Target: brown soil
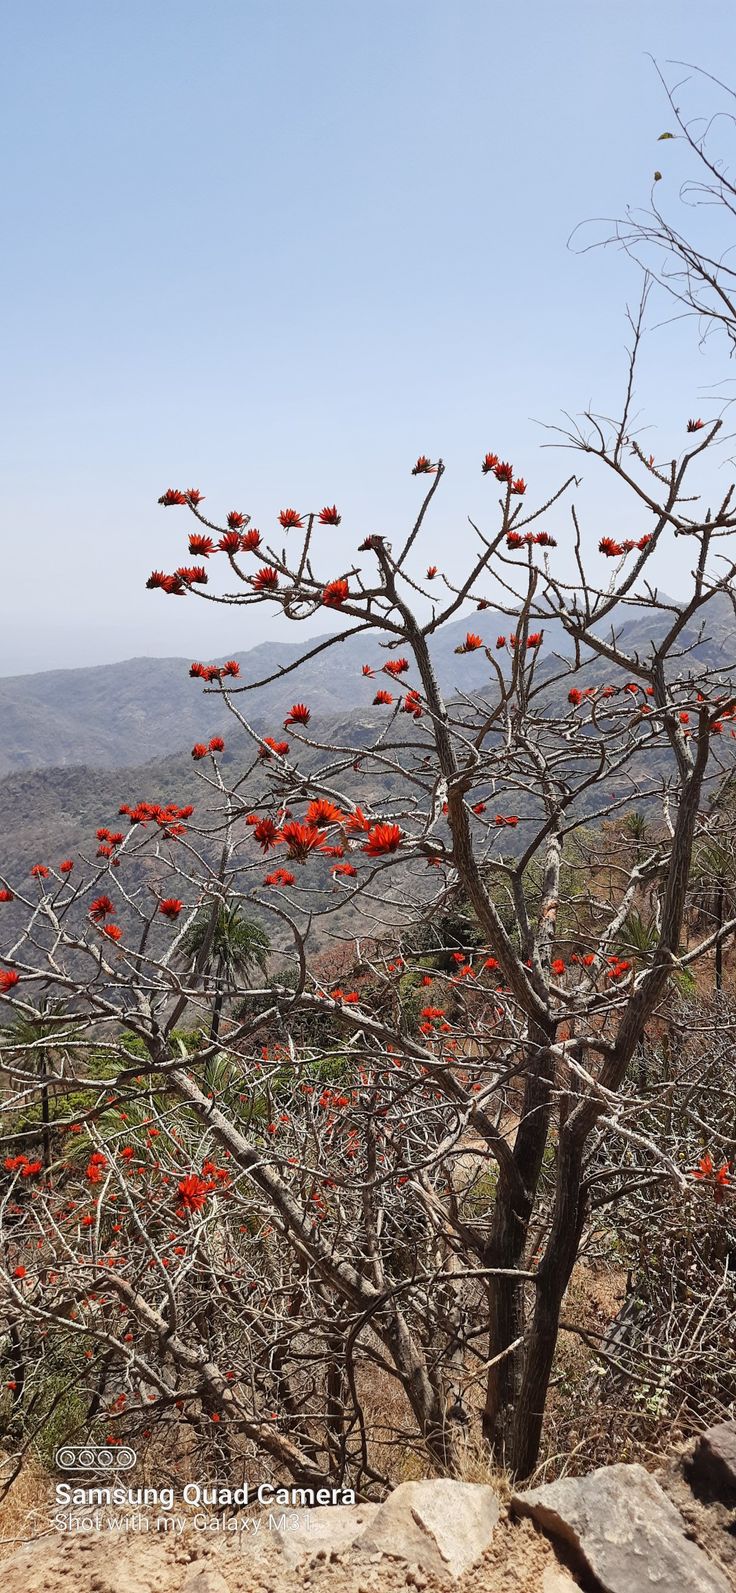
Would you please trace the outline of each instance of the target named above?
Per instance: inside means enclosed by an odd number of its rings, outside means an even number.
[[[407,1588],[439,1593],[440,1584],[430,1577],[389,1560],[358,1559],[355,1550],[304,1560],[296,1570],[287,1566],[276,1540],[204,1542],[200,1534],[189,1530],[179,1539],[121,1532],[77,1534],[67,1538],[54,1533],[21,1547],[7,1559],[0,1559],[0,1585],[3,1593],[306,1593],[394,1593]],[[550,1546],[528,1520],[515,1524],[503,1517],[496,1531],[492,1549],[459,1582],[450,1584],[455,1593],[543,1593],[544,1570],[557,1564]]]

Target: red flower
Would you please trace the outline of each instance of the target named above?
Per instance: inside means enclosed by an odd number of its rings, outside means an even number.
[[[268,852],[280,839],[280,833],[274,821],[270,817],[265,817],[256,822],[253,831],[254,837],[261,847],[264,853]]]
[[[705,423],[699,418],[697,419],[689,419],[687,423],[687,433],[694,433],[702,429]]]
[[[221,535],[218,542],[218,546],[221,551],[225,551],[228,555],[233,555],[242,549],[242,538],[239,532],[235,530],[229,530]]]
[[[218,752],[223,752],[225,749],[225,744],[224,739],[220,736],[213,736],[209,743],[209,750],[211,753]]]
[[[6,903],[11,901],[14,899],[13,894],[10,890],[2,889],[0,892],[0,903]]]
[[[478,635],[468,631],[464,643],[455,649],[455,654],[465,654],[482,648],[484,644],[482,638]]]
[[[571,705],[578,706],[583,700],[583,694],[581,690],[573,687],[568,694],[568,700]]]
[[[279,515],[279,522],[283,528],[287,530],[293,528],[303,528],[303,520],[299,512],[294,509],[290,508],[281,511]]]
[[[241,530],[246,524],[247,517],[240,512],[234,510],[227,513],[227,525],[232,530]]]
[[[357,870],[351,863],[339,863],[331,871],[334,876],[338,876],[353,877],[357,875]]]
[[[392,704],[394,700],[392,694],[382,688],[376,694],[373,700],[373,706],[382,705],[388,706]]]
[[[319,515],[319,524],[336,526],[341,523],[341,515],[339,514],[335,505],[331,507],[326,506],[322,509]]]
[[[153,571],[146,582],[146,589],[166,589],[166,585],[169,578],[162,571]]]
[[[409,659],[402,657],[397,659],[388,661],[384,666],[384,672],[392,676],[397,677],[408,670],[410,667]]]
[[[208,748],[206,744],[198,743],[192,749],[191,755],[194,761],[200,761],[208,755]]]
[[[0,969],[0,993],[6,993],[19,983],[19,974],[14,970]]]
[[[375,670],[368,664],[364,664],[362,667],[362,676],[369,678],[374,678],[375,674]]]
[[[505,635],[498,635],[496,641],[496,646],[497,650],[505,648],[507,639]]]
[[[525,545],[525,538],[515,531],[510,531],[506,538],[506,542],[508,549],[513,551],[517,550]]]
[[[98,923],[113,912],[113,903],[108,895],[101,895],[92,902],[89,908],[89,916]]]
[[[189,536],[189,551],[191,555],[206,558],[215,551],[215,545],[211,537],[207,535],[194,533]]]
[[[416,691],[413,690],[408,692],[402,704],[401,712],[412,714],[415,719],[422,717],[423,711],[421,699]]]
[[[351,833],[368,833],[371,829],[371,822],[366,816],[358,805],[349,817],[346,824],[346,830]]]
[[[164,506],[178,506],[185,505],[187,500],[185,494],[176,489],[169,489],[158,499],[158,503]]]
[[[432,473],[436,473],[437,465],[432,465],[427,456],[420,455],[417,460],[411,472],[414,476],[421,474]]]
[[[293,724],[298,724],[307,725],[311,719],[310,710],[306,704],[302,703],[295,703],[291,708],[284,722],[284,729]]]
[[[492,453],[487,453],[482,464],[482,472],[484,475],[490,473],[495,472],[499,464],[499,457]]]
[[[256,590],[260,592],[274,590],[278,587],[279,580],[277,571],[271,567],[267,566],[262,566],[251,579],[251,583]]]
[[[25,1266],[20,1264],[14,1268],[13,1276],[18,1279],[22,1279],[25,1278],[27,1274]]]
[[[203,496],[198,489],[188,489],[185,495],[187,502],[188,502],[196,507],[203,500]]]
[[[222,666],[222,673],[223,677],[237,678],[240,674],[240,668],[239,663],[235,660],[229,660]]]
[[[367,840],[362,849],[367,855],[378,856],[393,853],[399,848],[403,838],[401,828],[396,823],[378,823],[371,829]]]
[[[548,547],[556,547],[557,543],[555,539],[544,530],[535,534],[532,540],[537,545]]]
[[[438,567],[435,565],[431,565],[427,567],[426,576],[426,580],[433,580],[436,576],[438,572]]]
[[[40,864],[35,864],[30,871],[30,876],[38,878],[45,878],[49,876],[49,869],[47,866]]]
[[[526,645],[528,649],[538,648],[542,643],[543,637],[543,632],[528,633]]]
[[[339,808],[328,799],[320,798],[310,801],[305,817],[305,821],[308,825],[331,824],[344,823],[345,816]]]
[[[551,972],[557,977],[558,977],[564,974],[566,965],[563,959],[557,958],[551,961]]]
[[[495,467],[494,474],[496,479],[500,482],[505,482],[511,484],[513,479],[513,469],[510,463],[505,462],[501,462]]]
[[[183,902],[175,898],[168,898],[161,901],[159,905],[159,912],[165,917],[170,920],[177,919],[183,907]]]
[[[177,1184],[182,1208],[192,1213],[200,1211],[204,1206],[211,1191],[211,1186],[195,1174],[189,1174]]]
[[[116,942],[120,940],[122,936],[122,931],[119,926],[112,924],[108,924],[103,927],[103,932],[107,937]]]
[[[284,887],[295,884],[295,876],[289,871],[284,868],[278,868],[272,873],[266,876],[263,883],[267,886]]]
[[[523,478],[516,478],[512,481],[511,490],[512,495],[524,495],[526,490],[526,484]]]
[[[602,538],[599,543],[599,551],[608,557],[620,557],[624,552],[623,545],[611,538],[606,536]]]
[[[650,543],[652,539],[651,534],[646,534],[639,538],[636,544],[637,549],[642,550]]]
[[[260,547],[261,541],[261,537],[260,533],[257,529],[253,528],[244,533],[240,539],[240,545],[243,552],[254,552]]]
[[[188,567],[179,567],[175,572],[175,576],[182,582],[188,585],[201,584],[208,584],[208,575],[203,565],[197,565]]]
[[[322,605],[331,608],[340,608],[350,595],[347,579],[341,578],[327,584],[322,593]]]
[[[304,863],[311,852],[323,850],[325,837],[323,832],[310,825],[300,823],[296,821],[289,821],[282,827],[281,838],[287,844],[289,857]]]

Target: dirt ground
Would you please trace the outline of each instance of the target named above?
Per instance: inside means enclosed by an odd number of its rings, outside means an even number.
[[[7,1560],[0,1547],[0,1585],[3,1593],[305,1593],[397,1593],[407,1587],[437,1593],[441,1585],[431,1577],[385,1558],[357,1560],[356,1550],[304,1559],[297,1568],[287,1565],[276,1533],[258,1541],[203,1541],[200,1533],[186,1532],[181,1539],[122,1532],[61,1535],[54,1533],[16,1549]],[[515,1525],[502,1516],[491,1549],[460,1581],[450,1584],[455,1593],[545,1593],[544,1572],[557,1564],[550,1546],[527,1520]]]

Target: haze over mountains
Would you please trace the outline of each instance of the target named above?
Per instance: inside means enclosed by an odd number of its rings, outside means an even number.
[[[201,682],[189,678],[189,659],[138,658],[110,665],[0,678],[0,776],[12,771],[85,765],[99,769],[134,767],[190,748],[193,743],[232,728],[232,720],[215,692],[203,693]],[[361,675],[364,662],[378,669],[392,654],[364,635],[348,635],[333,646],[319,651],[321,639],[299,637],[292,643],[263,643],[248,651],[221,655],[217,663],[234,656],[241,667],[241,684],[271,678],[270,683],[236,698],[239,709],[260,728],[277,729],[294,700],[307,701],[314,717],[371,707],[375,684]],[[508,617],[485,610],[448,624],[432,638],[432,654],[444,693],[480,691],[489,683],[489,668],[483,652],[457,657],[455,650],[470,628],[494,647],[497,635],[514,627]],[[710,604],[706,636],[697,650],[702,662],[716,668],[730,665],[736,652],[733,612],[724,598]],[[630,653],[648,651],[653,633],[663,630],[667,617],[629,610],[620,628]],[[554,653],[568,654],[571,648],[556,619],[545,623],[543,658],[548,664]],[[298,670],[291,668],[306,649],[313,654]],[[697,639],[695,627],[686,633],[690,645]],[[415,671],[405,677],[413,685]]]
[[[203,693],[201,681],[188,678],[189,660],[144,658],[98,667],[47,672],[0,679],[0,872],[25,870],[31,863],[89,847],[96,825],[114,822],[121,800],[202,801],[202,787],[190,755],[193,743],[223,732],[231,755],[240,762],[242,735],[217,695]],[[369,740],[386,711],[371,707],[377,686],[391,684],[386,678],[367,679],[361,674],[364,662],[378,670],[391,654],[360,634],[317,652],[321,638],[261,645],[234,656],[240,664],[243,683],[285,672],[258,690],[237,696],[238,709],[264,733],[277,733],[292,702],[307,701],[317,739],[351,745]],[[454,651],[470,628],[491,645],[512,627],[508,618],[486,610],[450,624],[432,640],[435,665],[444,693],[494,691],[483,651],[458,657]],[[730,604],[722,598],[711,603],[706,634],[698,641],[698,627],[688,627],[681,644],[693,648],[701,665],[717,670],[731,666],[736,652],[736,629]],[[668,622],[667,617],[634,610],[618,629],[630,655],[648,653],[652,637]],[[538,667],[556,674],[569,647],[557,621],[545,625],[544,647]],[[589,664],[586,678],[591,684],[611,677],[610,665],[597,659]],[[314,654],[300,669],[285,673],[307,647]],[[410,670],[404,681],[414,685],[417,672]],[[564,682],[553,688],[565,694]]]

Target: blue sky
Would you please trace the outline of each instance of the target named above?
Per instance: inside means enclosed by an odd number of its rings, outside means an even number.
[[[656,145],[668,114],[649,57],[688,59],[717,72],[736,54],[736,19],[727,4],[630,3],[509,6],[472,0],[311,0],[153,0],[28,2],[3,11],[3,382],[2,386],[4,586],[0,657],[2,673],[99,662],[143,654],[223,655],[284,631],[270,622],[144,591],[151,567],[172,568],[186,552],[183,522],[155,502],[167,485],[199,486],[213,511],[242,508],[268,533],[280,508],[337,501],[345,519],[336,539],[355,545],[369,531],[397,532],[409,521],[419,490],[408,471],[420,450],[449,465],[426,554],[441,564],[461,547],[468,513],[490,522],[492,494],[477,467],[487,448],[510,458],[540,494],[571,468],[569,457],[544,450],[536,419],[554,422],[563,410],[615,406],[624,376],[625,303],[639,292],[636,273],[620,255],[570,253],[566,240],[577,222],[646,202],[656,164],[668,182],[674,144]],[[679,449],[684,418],[703,409],[703,389],[728,375],[727,364],[679,328],[652,334],[640,395],[655,449]],[[584,489],[589,541],[621,530],[608,485],[591,477]]]

